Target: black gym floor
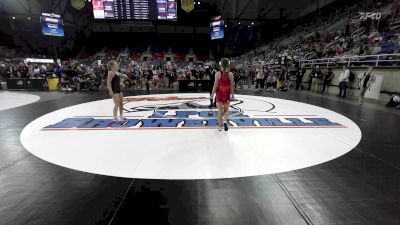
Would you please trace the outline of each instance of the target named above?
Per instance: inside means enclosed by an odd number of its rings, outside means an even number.
[[[42,96],[40,101],[17,108],[0,111],[0,225],[50,224],[65,225],[74,224],[126,224],[151,225],[156,224],[187,225],[289,225],[296,224],[391,225],[400,224],[400,112],[377,103],[368,102],[360,106],[356,100],[339,98],[332,96],[316,95],[306,92],[290,91],[286,93],[271,93],[252,91],[238,91],[242,94],[268,96],[308,103],[330,109],[346,116],[351,119],[361,128],[363,137],[359,145],[347,154],[329,162],[304,169],[279,174],[230,179],[208,180],[153,180],[118,178],[91,174],[64,168],[44,161],[34,156],[24,149],[19,140],[20,133],[27,124],[42,115],[72,105],[108,98],[107,92],[79,93],[58,93],[38,92],[32,93]],[[131,91],[124,95],[142,95],[148,93],[143,91]],[[158,91],[151,94],[171,93],[173,91]],[[313,142],[313,137],[309,137],[306,141]]]

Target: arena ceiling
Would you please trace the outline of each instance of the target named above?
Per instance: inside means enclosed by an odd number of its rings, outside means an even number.
[[[79,11],[75,9],[71,6],[71,0],[0,0],[0,11],[1,17],[6,17],[10,18],[14,17],[18,19],[38,18],[42,12],[60,14],[64,20],[65,26],[72,25],[76,25],[80,23],[78,22],[87,18],[80,16],[76,16]]]
[[[224,17],[233,20],[252,20],[277,19],[281,16],[290,19],[294,19],[299,17],[335,1],[336,0],[195,0],[196,2],[205,3],[216,4]],[[53,12],[62,15],[66,23],[76,24],[77,21],[84,18],[74,16],[78,10],[74,9],[71,5],[71,0],[0,0],[0,10],[1,16],[9,16],[22,17],[37,16],[44,12]]]
[[[73,8],[71,4],[71,0],[0,0],[0,34],[5,34],[0,39],[0,45],[4,45],[4,43],[12,43],[17,46],[25,46],[25,48],[37,49],[44,46],[52,45],[53,47],[57,45],[70,49],[93,32],[130,32],[135,30],[142,29],[136,32],[144,32],[150,29],[147,24],[140,28],[137,21],[130,23],[124,24],[125,21],[120,23],[111,23],[93,22],[93,16],[92,12],[91,1],[86,0],[86,6],[80,10]],[[196,4],[195,12],[186,13],[181,10],[178,13],[178,22],[172,24],[157,22],[157,32],[164,26],[172,26],[167,33],[180,33],[180,27],[188,26],[187,29],[192,30],[196,26],[196,33],[208,33],[209,19],[219,12],[230,24],[243,21],[242,25],[249,25],[253,22],[259,22],[260,26],[264,22],[274,22],[272,24],[281,23],[281,19],[293,20],[337,0],[195,0],[196,3],[200,1],[200,5]],[[42,12],[60,14],[64,21],[65,33],[66,35],[64,39],[52,39],[38,32],[41,28],[39,17]],[[198,30],[202,28],[203,32]],[[176,29],[172,28],[176,25]]]

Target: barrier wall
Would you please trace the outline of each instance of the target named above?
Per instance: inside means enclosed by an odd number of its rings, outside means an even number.
[[[390,68],[375,68],[372,73],[374,75],[382,75],[382,80],[381,93],[378,99],[380,103],[381,102],[385,103],[390,99],[390,94],[384,92],[400,92],[400,69]],[[337,86],[339,83],[338,79],[343,70],[340,68],[333,68],[332,72],[336,75],[332,83],[333,87],[330,87],[329,92],[331,94],[337,94],[339,90]],[[369,69],[366,67],[364,68],[350,68],[356,74],[358,74],[366,71]],[[350,96],[358,97],[359,90],[350,90],[349,95]],[[309,74],[313,69],[307,69],[306,77],[304,75],[304,82],[308,82]],[[325,72],[326,69],[322,66],[320,71]],[[309,84],[303,84],[306,89]],[[368,98],[368,95],[365,96]],[[322,90],[322,85],[321,88]]]

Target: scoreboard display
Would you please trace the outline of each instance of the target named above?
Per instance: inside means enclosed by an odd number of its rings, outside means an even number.
[[[164,20],[177,21],[177,0],[92,0],[94,19],[98,19],[102,20],[107,19],[130,20]]]
[[[42,28],[42,34],[44,35],[51,36],[64,37],[64,26],[63,21],[61,18],[61,16],[56,14],[42,13],[40,20]]]
[[[222,39],[224,38],[224,33],[225,35],[224,29],[224,25],[225,25],[224,21],[221,16],[216,16],[218,17],[214,17],[210,24],[210,28],[211,30],[210,32],[211,36],[211,40]]]

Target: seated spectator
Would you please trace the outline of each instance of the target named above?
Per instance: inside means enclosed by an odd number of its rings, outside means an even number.
[[[266,82],[266,87],[268,91],[275,91],[277,86],[277,79],[276,72],[270,72],[268,76]]]
[[[75,87],[72,84],[72,79],[65,74],[62,74],[60,80],[60,89],[63,90],[71,90]]]
[[[368,45],[366,44],[363,45],[363,51],[362,49],[363,53],[363,54],[360,55],[370,55],[370,49]]]
[[[152,87],[153,85],[154,89],[158,89],[161,82],[161,80],[158,75],[156,75],[154,74],[152,78]]]
[[[371,54],[375,55],[381,52],[382,50],[381,45],[380,47],[379,42],[375,41],[377,42],[374,42],[374,45],[371,50]]]
[[[96,81],[96,76],[94,75],[90,76],[88,73],[85,73],[81,78],[79,82],[78,90],[98,90],[98,83]]]
[[[128,89],[132,88],[132,87],[134,83],[126,74],[122,73],[120,74],[121,78],[120,76],[121,80],[121,88],[125,88]]]
[[[377,30],[373,30],[375,31],[372,31],[368,37],[369,43],[373,43],[377,37],[378,39],[381,38],[382,38],[380,34]]]
[[[396,109],[400,109],[400,94],[393,94],[390,99],[386,106],[389,107],[395,108]]]
[[[185,76],[186,81],[187,80],[191,80],[192,79],[192,75],[190,71],[191,70],[188,70],[184,72]]]
[[[343,50],[341,46],[339,45],[337,45],[336,48],[335,52],[335,56],[339,56],[343,55]]]
[[[203,80],[210,80],[211,79],[209,74],[208,73],[204,73],[202,81]]]

